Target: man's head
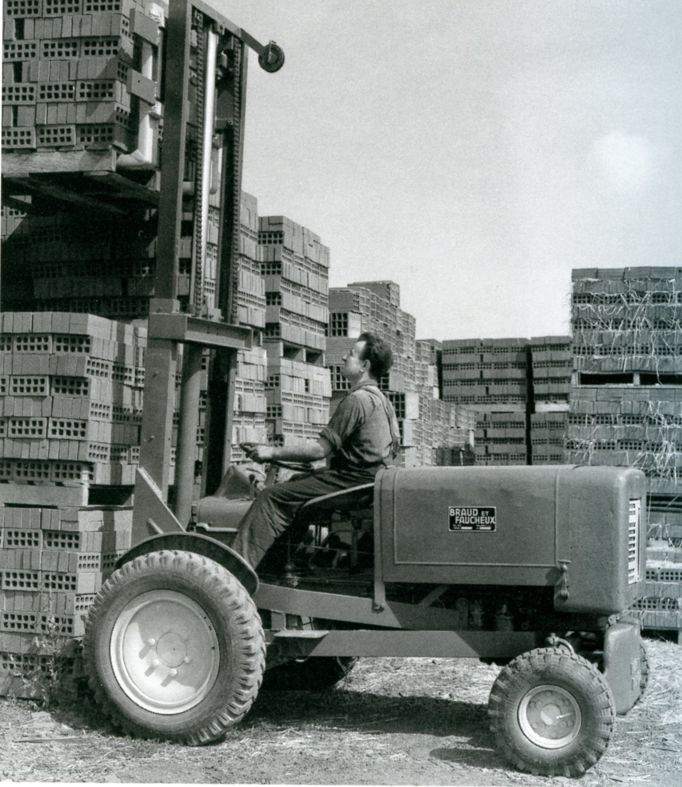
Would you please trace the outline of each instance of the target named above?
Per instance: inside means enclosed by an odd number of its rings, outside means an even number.
[[[391,368],[393,359],[390,347],[380,338],[371,333],[365,332],[360,335],[350,350],[344,357],[343,375],[353,385],[365,380],[373,380],[377,383]]]

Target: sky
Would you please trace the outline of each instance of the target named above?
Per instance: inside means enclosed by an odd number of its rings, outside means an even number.
[[[571,269],[682,265],[682,3],[673,0],[211,0],[219,11],[264,44],[274,39],[285,51],[286,63],[275,75],[260,70],[254,53],[249,56],[243,189],[258,198],[259,215],[284,215],[314,231],[331,250],[330,286],[343,286],[352,281],[388,279],[401,285],[401,307],[416,317],[417,338],[531,337],[570,334]]]

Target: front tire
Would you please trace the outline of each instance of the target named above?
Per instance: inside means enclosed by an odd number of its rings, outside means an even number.
[[[518,656],[502,669],[491,691],[488,709],[491,729],[502,755],[521,770],[542,775],[580,776],[600,759],[609,742],[615,718],[614,701],[609,687],[601,673],[584,658],[562,648],[541,648]]]
[[[217,739],[247,714],[258,692],[264,671],[265,653],[263,631],[255,605],[242,585],[230,572],[213,560],[185,551],[162,550],[143,555],[123,565],[107,580],[89,615],[84,640],[85,667],[97,700],[116,725],[139,737],[152,737],[195,745]]]

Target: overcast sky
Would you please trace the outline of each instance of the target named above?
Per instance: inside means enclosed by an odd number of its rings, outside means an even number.
[[[260,215],[283,214],[316,232],[331,250],[331,286],[366,279],[392,279],[401,285],[401,307],[416,316],[417,336],[444,339],[568,334],[572,268],[682,265],[682,1],[671,0],[214,0],[225,16],[263,42],[273,39],[285,49],[286,63],[278,74],[265,74],[250,55],[243,187],[258,198]]]

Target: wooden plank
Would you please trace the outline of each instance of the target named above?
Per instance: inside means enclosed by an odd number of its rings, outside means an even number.
[[[100,188],[96,190],[87,190],[93,196],[102,196],[109,195],[113,197],[127,198],[144,202],[152,206],[158,206],[159,192],[149,187],[135,182],[118,173],[101,171],[85,172],[84,177],[92,184]]]
[[[13,193],[27,193],[44,195],[60,201],[83,206],[92,209],[123,216],[127,215],[127,211],[110,204],[106,203],[73,190],[59,184],[57,182],[35,177],[27,178],[13,178],[7,177],[5,181],[6,188]]]
[[[100,151],[90,150],[60,151],[7,152],[2,155],[2,177],[18,177],[33,174],[45,174],[75,172],[99,170],[115,172],[117,153],[112,148]]]

